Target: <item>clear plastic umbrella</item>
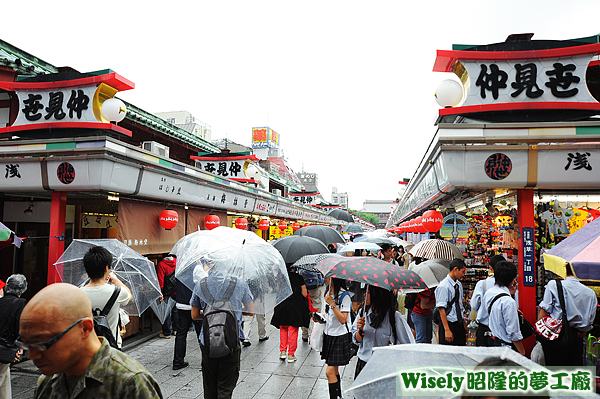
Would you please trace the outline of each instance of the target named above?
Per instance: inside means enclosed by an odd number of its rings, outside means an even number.
[[[176,301],[170,297],[168,297],[162,301],[159,299],[154,300],[150,305],[150,306],[156,315],[162,325],[164,323],[167,317],[171,312],[176,303]]]
[[[90,248],[97,246],[105,247],[113,256],[111,269],[117,276],[131,291],[133,298],[123,309],[131,315],[141,315],[150,305],[156,299],[162,296],[154,264],[145,257],[116,239],[91,239],[87,240],[75,239],[69,246],[54,265],[63,282],[82,287],[90,281],[83,265],[83,257]]]
[[[207,277],[208,273],[217,272],[227,276],[233,276],[246,282],[249,287],[254,299],[251,307],[244,305],[241,311],[262,314],[266,314],[286,298],[291,295],[292,291],[285,263],[281,255],[277,249],[252,232],[226,227],[218,227],[212,230],[204,230],[195,232],[180,239],[171,252],[177,254],[176,278],[197,294],[204,299],[199,284],[202,278]],[[224,292],[229,280],[221,280],[222,286],[216,287],[210,286],[210,291]]]
[[[426,372],[430,375],[446,375],[446,371],[457,374],[457,370],[466,371],[472,371],[474,367],[487,358],[494,357],[510,360],[522,366],[538,371],[542,370],[549,371],[523,356],[508,347],[469,347],[422,344],[404,344],[375,348],[371,357],[362,371],[348,390],[356,399],[374,399],[395,397],[414,398],[422,398],[426,395],[432,395],[426,397],[450,397],[447,390],[444,395],[437,395],[432,392],[403,389],[400,378],[400,373],[404,371],[417,372]],[[460,391],[455,394],[460,397]]]

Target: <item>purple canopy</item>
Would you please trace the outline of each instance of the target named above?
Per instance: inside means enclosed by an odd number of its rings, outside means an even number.
[[[544,254],[545,262],[556,260],[546,256],[548,255],[560,258],[567,262],[571,262],[575,273],[579,279],[590,280],[600,280],[600,217],[575,232]]]

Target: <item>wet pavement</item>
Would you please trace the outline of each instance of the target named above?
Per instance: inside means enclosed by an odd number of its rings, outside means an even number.
[[[309,344],[301,340],[300,335],[296,356],[298,360],[292,364],[279,360],[279,330],[267,324],[267,332],[271,339],[259,343],[255,323],[250,339],[252,346],[242,348],[240,376],[233,397],[242,399],[251,398],[269,399],[274,398],[292,398],[296,399],[329,398],[328,385],[325,373],[325,365],[318,352],[311,349]],[[147,341],[133,346],[126,341],[124,351],[144,365],[153,375],[161,387],[164,398],[203,398],[203,389],[201,367],[201,352],[194,332],[190,332],[187,337],[187,351],[186,360],[190,363],[189,367],[176,371],[172,369],[173,352],[175,337],[168,339],[160,338],[156,335]],[[11,376],[14,399],[32,399],[39,372],[30,360],[12,367]],[[352,384],[356,360],[355,356],[347,367],[340,367],[340,374],[342,378],[342,390],[349,388]],[[353,398],[346,393],[343,398]]]

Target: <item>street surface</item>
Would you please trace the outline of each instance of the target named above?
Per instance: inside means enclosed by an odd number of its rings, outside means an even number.
[[[298,360],[294,363],[289,363],[279,360],[279,330],[267,324],[267,331],[270,339],[259,343],[255,321],[250,339],[253,345],[242,348],[240,376],[233,397],[241,399],[258,398],[262,399],[281,398],[306,399],[329,398],[328,385],[325,373],[325,365],[318,352],[311,349],[309,344],[302,341],[300,331],[297,355]],[[187,351],[186,360],[191,364],[186,369],[172,371],[173,350],[175,337],[168,339],[162,339],[157,336],[148,341],[129,349],[125,340],[125,352],[143,364],[153,375],[161,387],[164,398],[203,398],[203,389],[201,369],[201,352],[194,332],[189,332],[187,339]],[[13,399],[32,399],[39,372],[30,360],[11,368]],[[349,388],[352,384],[356,362],[355,356],[347,367],[340,367],[343,390]],[[345,393],[344,398],[353,398]],[[271,317],[267,315],[267,322]]]

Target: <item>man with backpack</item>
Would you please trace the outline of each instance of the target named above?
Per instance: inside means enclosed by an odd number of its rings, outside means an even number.
[[[317,309],[317,313],[321,311],[321,306],[325,281],[321,273],[308,271],[301,269],[297,271],[304,279],[305,285],[309,295],[313,308]],[[302,331],[302,340],[307,343],[312,331],[314,324],[313,320],[311,319],[309,328],[305,327],[301,327]]]
[[[130,290],[111,270],[112,262],[113,259],[111,253],[106,249],[100,246],[96,246],[89,249],[83,257],[83,264],[90,280],[88,284],[81,288],[90,300],[92,304],[92,311],[95,316],[104,317],[109,329],[112,334],[118,348],[120,348],[122,343],[119,331],[119,308],[128,304],[132,297]],[[100,332],[97,328],[97,332],[106,338],[109,342],[113,342],[107,332]]]
[[[157,264],[157,274],[158,280],[163,296],[163,300],[168,300],[168,298],[176,296],[176,281],[174,278],[176,266],[176,256],[171,254]],[[169,339],[171,336],[171,323],[173,326],[173,331],[177,331],[176,322],[176,307],[173,307],[172,312],[168,314],[162,326],[162,332],[158,337]]]
[[[190,302],[192,319],[197,320],[202,319],[202,326],[199,336],[199,341],[202,354],[202,369],[204,393],[204,398],[231,398],[239,377],[241,348],[240,341],[245,338],[242,326],[243,317],[242,308],[253,310],[253,297],[247,284],[243,279],[234,277],[218,271],[209,271],[209,275],[197,282]]]
[[[470,303],[472,310],[477,311],[476,321],[478,325],[476,336],[476,346],[489,346],[491,335],[489,325],[487,309],[483,306],[481,306],[486,291],[495,285],[495,276],[490,276],[483,280],[478,281],[475,287]],[[491,273],[494,273],[494,268],[497,263],[506,259],[501,255],[495,255],[490,258],[489,265]]]

